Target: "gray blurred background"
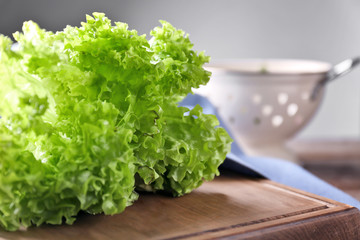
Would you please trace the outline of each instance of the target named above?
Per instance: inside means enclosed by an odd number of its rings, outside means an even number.
[[[85,21],[85,14],[90,14],[95,11],[105,12],[110,19],[117,21],[127,22],[131,29],[137,29],[139,33],[148,33],[154,27],[159,25],[158,20],[163,19],[184,30],[190,34],[190,38],[195,44],[196,49],[203,50],[214,59],[231,58],[291,58],[312,59],[326,61],[334,64],[346,58],[352,57],[360,54],[360,1],[354,0],[344,0],[340,1],[330,0],[299,1],[293,0],[206,0],[181,1],[169,0],[130,0],[126,1],[118,0],[59,0],[55,1],[47,0],[0,0],[0,33],[10,36],[13,32],[21,30],[22,22],[26,20],[33,20],[39,23],[42,28],[53,31],[62,30],[67,24],[79,26],[81,21]],[[319,111],[311,123],[299,134],[298,138],[359,138],[360,134],[360,68],[328,86],[324,101]]]

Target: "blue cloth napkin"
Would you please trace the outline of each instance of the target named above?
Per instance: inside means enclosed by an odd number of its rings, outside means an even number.
[[[360,210],[360,202],[349,195],[320,179],[307,171],[303,168],[293,163],[283,160],[265,157],[254,157],[246,156],[239,146],[233,141],[231,152],[227,156],[227,158],[221,167],[249,176],[256,177],[264,177],[276,182],[328,198],[356,207]],[[231,133],[217,113],[217,112],[213,105],[205,98],[201,96],[189,94],[180,104],[191,109],[197,104],[203,107],[204,113],[216,115],[220,122],[220,126],[224,127],[233,138]]]

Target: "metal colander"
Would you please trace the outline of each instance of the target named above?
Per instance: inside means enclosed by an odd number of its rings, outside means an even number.
[[[285,142],[307,124],[317,109],[324,95],[324,86],[328,81],[332,80],[349,71],[360,62],[358,57],[344,61],[333,67],[329,63],[306,60],[275,59],[259,60],[229,60],[209,64],[207,68],[213,73],[211,79],[207,85],[194,90],[194,92],[207,97],[216,107],[220,115],[233,132],[236,139],[248,155],[278,157],[292,161],[297,161],[296,157],[283,147]]]

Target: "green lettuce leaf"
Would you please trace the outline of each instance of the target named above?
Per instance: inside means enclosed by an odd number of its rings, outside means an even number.
[[[71,225],[79,211],[110,214],[120,213],[138,197],[134,189],[150,191],[166,191],[178,196],[191,192],[205,180],[210,180],[220,173],[216,170],[230,150],[231,139],[224,129],[216,127],[218,122],[215,116],[203,114],[200,105],[191,110],[176,105],[194,88],[207,83],[211,74],[202,67],[209,59],[203,52],[195,52],[187,34],[162,20],[162,27],[156,27],[151,33],[152,38],[148,41],[145,35],[138,35],[135,30],[129,30],[127,24],[118,22],[114,24],[101,13],[94,13],[93,17],[87,16],[81,27],[66,27],[63,31],[55,33],[43,30],[34,22],[25,22],[21,33],[15,33],[16,46],[6,37],[0,36],[0,150],[0,225],[8,230],[15,230],[22,226],[39,225],[43,223],[58,224],[64,221]]]

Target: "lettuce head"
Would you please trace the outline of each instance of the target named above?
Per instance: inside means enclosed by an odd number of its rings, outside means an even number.
[[[231,139],[224,129],[219,127],[215,116],[202,113],[202,108],[198,105],[191,110],[177,105],[191,90],[207,83],[211,75],[202,65],[210,60],[203,52],[195,52],[188,36],[165,21],[161,21],[162,26],[152,29],[149,41],[146,36],[129,29],[127,24],[119,22],[112,23],[103,13],[95,13],[78,27],[67,26],[63,31],[54,33],[42,29],[32,21],[25,22],[22,31],[14,34],[15,44],[6,36],[0,36],[0,226],[8,230],[16,230],[22,226],[26,227],[31,225],[73,223],[78,212],[114,214],[121,212],[138,198],[136,191],[162,191],[178,196],[191,192],[205,180],[212,180],[218,173],[218,168],[230,150]]]

